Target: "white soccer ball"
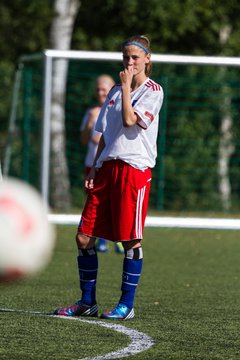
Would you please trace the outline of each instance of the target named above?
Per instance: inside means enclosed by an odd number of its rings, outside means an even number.
[[[47,216],[47,209],[44,205],[40,195],[34,188],[19,180],[11,178],[7,178],[0,182],[0,281],[13,280],[33,275],[41,270],[46,266],[50,259],[55,245],[55,233],[53,225],[49,223]]]

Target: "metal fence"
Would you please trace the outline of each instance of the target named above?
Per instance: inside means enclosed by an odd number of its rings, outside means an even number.
[[[240,133],[239,120],[240,96],[239,90],[240,74],[239,69],[240,59],[229,58],[187,57],[153,55],[154,64],[152,78],[163,86],[165,97],[160,116],[160,126],[158,140],[158,155],[157,164],[153,171],[153,181],[149,206],[153,209],[175,211],[191,211],[238,212],[240,207]],[[111,74],[118,82],[118,74],[121,68],[121,53],[63,52],[48,52],[28,58],[23,57],[20,62],[20,74],[14,95],[10,134],[8,145],[8,173],[23,179],[39,188],[47,199],[51,198],[52,175],[51,170],[52,143],[54,140],[51,135],[52,75],[58,58],[65,58],[68,63],[68,74],[66,86],[65,119],[63,131],[66,143],[65,149],[73,208],[81,205],[86,197],[83,190],[85,148],[80,145],[79,130],[84,112],[94,101],[95,78],[100,74],[105,73]]]

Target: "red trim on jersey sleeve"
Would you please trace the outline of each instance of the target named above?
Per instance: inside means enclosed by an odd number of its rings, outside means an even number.
[[[160,85],[156,83],[149,79],[146,83],[145,86],[147,87],[151,87],[153,91],[160,91],[162,90]]]
[[[148,118],[149,118],[151,122],[154,120],[154,115],[148,111],[145,111],[144,115]]]

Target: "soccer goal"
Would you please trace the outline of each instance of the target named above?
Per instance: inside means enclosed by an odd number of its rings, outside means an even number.
[[[164,102],[160,116],[160,126],[158,140],[158,153],[157,164],[153,171],[153,180],[150,201],[150,209],[154,212],[163,211],[179,213],[184,211],[191,213],[209,212],[237,214],[240,209],[240,130],[238,125],[240,101],[239,97],[240,59],[231,57],[185,56],[152,54],[153,70],[152,78],[162,85],[165,95]],[[3,168],[5,174],[19,177],[35,186],[42,194],[44,201],[50,204],[56,213],[79,213],[85,201],[85,194],[83,190],[85,148],[80,145],[79,132],[83,115],[86,110],[94,101],[94,83],[97,76],[103,73],[109,73],[118,82],[118,74],[122,67],[122,54],[117,52],[72,51],[47,50],[42,53],[29,56],[22,56],[19,61],[14,88],[12,106],[9,124],[9,138]],[[155,219],[148,218],[147,223],[155,226]],[[52,217],[51,221],[59,222],[57,218]]]

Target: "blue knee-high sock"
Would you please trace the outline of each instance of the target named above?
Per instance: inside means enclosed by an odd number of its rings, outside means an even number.
[[[98,266],[98,257],[95,248],[89,249],[79,249],[79,254],[77,259],[78,261],[78,266],[80,282],[80,288],[82,291],[82,297],[81,299],[82,303],[90,305],[96,301],[96,285]]]
[[[123,263],[122,288],[121,286],[122,294],[119,302],[126,305],[129,308],[133,308],[134,300],[137,287],[140,277],[142,269],[143,258],[142,247],[136,249],[132,249],[125,252],[125,257]]]

